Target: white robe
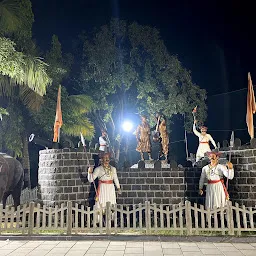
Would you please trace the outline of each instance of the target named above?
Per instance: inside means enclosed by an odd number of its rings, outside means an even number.
[[[111,166],[111,171],[110,175],[107,175],[103,167],[104,166],[100,166],[96,168],[92,174],[88,173],[88,178],[89,182],[93,182],[97,177],[100,181],[108,181],[110,180],[115,181],[111,184],[102,183],[100,184],[99,193],[99,197],[95,204],[97,209],[98,208],[106,206],[106,202],[110,202],[112,204],[116,204],[116,197],[115,188],[114,184],[115,183],[116,186],[119,190],[120,186],[119,181],[117,176],[117,172],[115,167]]]
[[[193,131],[195,135],[199,138],[199,145],[196,154],[196,162],[203,158],[206,152],[210,152],[211,150],[209,145],[209,141],[211,141],[211,142],[215,149],[216,148],[217,148],[216,144],[214,140],[211,135],[206,133],[207,134],[203,135],[199,132],[196,129],[195,123],[193,126]]]
[[[104,136],[100,136],[99,139],[99,146],[100,144],[99,149],[101,151],[106,152],[107,146],[107,141],[102,137]]]
[[[224,207],[227,201],[222,182],[216,182],[218,183],[207,184],[206,189],[206,195],[205,208],[208,209],[212,209],[215,207],[219,208],[220,207]],[[204,184],[205,180],[219,180],[223,179],[224,176],[228,178],[229,179],[233,179],[234,177],[234,169],[227,169],[227,167],[223,165],[219,164],[218,165],[213,168],[212,168],[208,165],[203,167],[199,183],[199,189],[202,189]]]

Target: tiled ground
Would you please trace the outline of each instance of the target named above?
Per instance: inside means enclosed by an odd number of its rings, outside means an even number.
[[[62,255],[69,256],[153,256],[176,255],[192,256],[209,255],[216,255],[237,256],[241,255],[250,256],[256,256],[256,241],[253,243],[221,243],[199,242],[198,243],[192,242],[148,242],[124,241],[126,242],[118,241],[0,241],[0,256],[44,256],[44,255],[51,256],[58,256]]]

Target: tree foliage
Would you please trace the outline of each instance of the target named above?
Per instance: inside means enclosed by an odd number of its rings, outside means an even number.
[[[91,110],[92,106],[92,102],[91,98],[86,95],[75,95],[69,96],[65,88],[66,87],[62,87],[61,98],[62,111],[63,119],[63,124],[61,132],[67,135],[74,136],[80,136],[81,131],[87,139],[91,139],[94,133],[94,129],[93,125],[85,115]],[[51,86],[47,92],[46,96],[44,98],[44,102],[42,106],[39,111],[34,113],[34,118],[37,125],[37,129],[41,134],[45,134],[48,138],[52,138],[53,134],[53,128],[55,117],[56,104],[57,100],[57,96],[58,86]]]
[[[120,137],[120,130],[116,129],[120,126],[125,111],[130,108],[135,112],[147,114],[150,116],[157,112],[161,112],[170,119],[173,115],[178,114],[187,115],[187,121],[191,127],[191,111],[197,104],[201,121],[206,118],[206,92],[193,83],[190,72],[184,68],[176,56],[169,53],[157,29],[147,26],[140,25],[136,22],[129,24],[125,21],[116,19],[112,19],[110,23],[101,27],[93,34],[86,37],[84,41],[83,56],[83,64],[81,72],[81,85],[86,93],[88,92],[95,102],[95,119],[101,127],[107,122],[111,125],[111,130],[115,130],[115,138]]]
[[[47,93],[44,97],[44,102],[38,112],[33,114],[36,122],[38,131],[51,138],[53,135],[53,128],[55,117],[58,86],[68,75],[72,64],[72,56],[68,54],[63,55],[62,48],[57,36],[53,34],[51,48],[46,54],[46,59],[49,64],[48,72],[53,79],[53,85],[47,89]],[[94,134],[94,127],[87,116],[88,112],[91,110],[93,103],[90,97],[86,95],[69,95],[65,87],[62,87],[61,100],[63,119],[63,125],[61,131],[63,133],[70,136],[80,136],[80,132],[82,132],[86,139],[91,139]]]
[[[52,81],[48,75],[46,71],[47,64],[37,57],[29,56],[15,50],[15,43],[8,38],[0,37],[0,86],[2,91],[5,90],[8,92],[8,89],[12,90],[12,84],[17,84],[21,86],[26,86],[42,96],[46,93],[46,88]],[[3,76],[7,77],[9,79],[5,79]]]

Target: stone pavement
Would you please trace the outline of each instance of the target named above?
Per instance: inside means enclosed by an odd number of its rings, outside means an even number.
[[[95,241],[91,240],[81,241],[62,241],[18,240],[0,241],[0,256],[45,256],[43,255],[52,256],[59,256],[63,255],[68,256],[153,256],[182,255],[186,256],[215,255],[237,256],[241,255],[250,256],[256,256],[256,237],[255,239],[255,243],[226,243],[204,242],[159,242],[154,241],[150,242],[130,241]]]

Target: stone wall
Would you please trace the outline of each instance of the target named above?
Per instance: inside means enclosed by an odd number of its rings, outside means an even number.
[[[177,204],[181,202],[184,202],[185,194],[184,169],[175,169],[175,170],[167,168],[151,169],[152,168],[139,169],[131,168],[130,170],[118,172],[119,180],[121,185],[122,191],[122,195],[118,197],[117,202],[121,204],[134,204],[143,203],[146,201],[150,201],[151,203],[162,204]]]
[[[231,196],[231,200],[236,202],[241,205],[243,204],[248,207],[256,207],[256,149],[249,147],[241,147],[235,148],[231,151],[231,161],[234,166],[235,175],[233,180],[229,181],[229,191]]]
[[[133,204],[144,203],[146,200],[158,204],[177,204],[186,200],[204,205],[204,197],[198,196],[198,185],[201,172],[201,168],[177,168],[162,168],[157,164],[154,168],[130,168],[122,170],[118,170],[118,175],[120,182],[122,191],[122,195],[118,195],[117,200],[118,204]],[[39,183],[41,191],[41,198],[44,204],[49,205],[59,204],[70,200],[80,204],[92,205],[95,195],[93,186],[88,183],[87,179],[80,175],[84,171],[86,176],[87,166],[86,153],[72,149],[67,149],[59,150],[53,149],[51,150],[44,150],[40,151],[39,162]],[[248,148],[244,149],[241,148],[232,150],[232,160],[235,170],[235,178],[229,181],[229,189],[231,200],[247,207],[255,207],[256,203],[256,149],[252,149]],[[90,164],[94,164],[94,154],[88,153]]]
[[[88,196],[90,190],[90,186],[86,186],[83,181],[80,177],[80,173],[87,170],[87,160],[86,153],[72,149],[51,149],[47,150],[41,150],[39,153],[39,162],[38,179],[40,194],[40,198],[45,205],[53,205],[63,203],[69,201],[69,200],[75,202],[79,203],[83,203]],[[87,153],[91,165],[95,164],[91,153]]]

